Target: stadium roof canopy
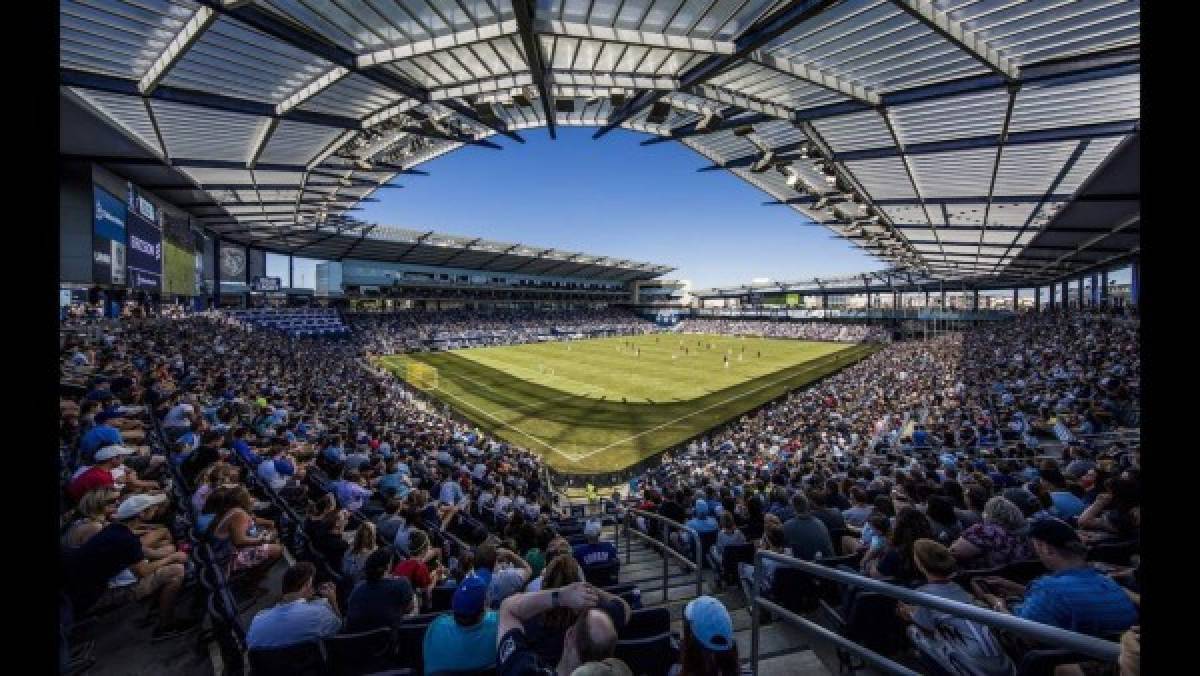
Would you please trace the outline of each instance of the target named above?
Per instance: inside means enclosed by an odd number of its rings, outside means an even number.
[[[941,279],[1029,283],[1062,278],[1138,253],[1140,216],[1137,140],[1140,121],[1140,3],[1126,0],[547,0],[375,0],[63,0],[60,4],[60,81],[65,95],[109,120],[135,142],[142,153],[96,159],[119,165],[128,160],[179,178],[145,186],[184,205],[228,239],[301,255],[397,254],[351,214],[359,201],[434,158],[466,145],[500,148],[489,137],[541,126],[593,126],[600,136],[618,126],[652,135],[645,143],[678,141],[769,194],[773,204],[786,205],[896,266]]]

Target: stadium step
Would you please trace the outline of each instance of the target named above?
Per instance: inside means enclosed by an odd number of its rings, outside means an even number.
[[[685,606],[697,596],[694,573],[678,563],[674,558],[670,559],[665,598],[662,587],[662,556],[654,546],[635,538],[627,546],[623,538],[616,540],[621,562],[620,581],[639,585],[643,607],[668,607],[672,620],[672,632],[682,632],[682,618]],[[759,627],[759,674],[798,674],[806,676],[830,676],[837,665],[835,656],[832,662],[811,648],[801,630],[780,620]],[[740,658],[747,664],[751,656],[752,638],[750,610],[740,587],[728,587],[717,591],[713,571],[705,570],[703,574],[703,591],[721,601],[730,613]],[[627,553],[631,562],[626,564]]]

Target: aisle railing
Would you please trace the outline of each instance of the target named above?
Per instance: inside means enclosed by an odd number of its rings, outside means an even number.
[[[626,564],[631,564],[631,538],[635,536],[655,546],[663,557],[662,602],[667,602],[668,584],[670,575],[669,568],[669,557],[674,558],[690,571],[694,571],[696,579],[696,596],[703,595],[703,544],[696,530],[655,513],[631,508],[626,510],[621,523],[626,539]],[[669,534],[672,530],[688,534],[696,549],[696,557],[693,561],[680,552],[672,548],[669,543]],[[663,537],[661,541],[646,533],[642,532],[631,525],[631,519],[642,517],[649,522],[653,521],[662,525]]]
[[[906,676],[920,676],[917,672],[847,638],[764,597],[762,593],[764,562],[769,559],[780,566],[799,569],[810,575],[866,591],[873,592],[904,602],[929,608],[1071,651],[1106,662],[1115,662],[1121,653],[1118,643],[1036,622],[972,605],[950,600],[846,571],[760,549],[756,554],[754,574],[754,598],[750,600],[752,645],[751,658],[754,674],[758,675],[760,644],[759,609],[764,609],[820,639],[834,643],[840,648],[860,657],[869,664],[885,673]]]

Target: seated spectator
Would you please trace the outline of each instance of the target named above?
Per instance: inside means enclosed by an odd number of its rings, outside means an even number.
[[[827,529],[823,522],[812,515],[807,497],[798,492],[792,497],[791,503],[794,516],[785,522],[783,528],[787,543],[793,555],[807,561],[835,556],[834,549]]]
[[[378,541],[384,546],[392,546],[397,538],[397,534],[406,524],[406,519],[400,513],[400,509],[403,504],[402,500],[394,498],[385,500],[384,505],[384,511],[374,519]]]
[[[526,591],[537,591],[543,588],[551,565],[561,556],[571,560],[575,565],[569,569],[578,572],[577,577],[566,579],[563,585],[578,581],[585,581],[582,571],[572,553],[573,549],[567,540],[560,536],[552,539],[546,546],[546,563],[540,576],[532,579],[526,587]]]
[[[754,586],[756,570],[754,565],[749,563],[739,563],[739,577],[742,583],[743,590],[747,598],[752,598],[758,593],[768,593],[772,590],[774,581],[774,574],[780,565],[776,561],[766,558],[763,562],[762,583],[762,588],[756,590]],[[767,528],[763,538],[756,545],[756,550],[769,551],[778,554],[789,555],[784,530],[779,526]]]
[[[488,610],[486,602],[488,587],[484,580],[476,576],[467,575],[455,591],[452,600],[452,613],[441,615],[430,624],[424,638],[424,674],[435,674],[447,671],[481,670],[492,666],[496,661],[496,638],[498,617],[496,612]]]
[[[337,634],[343,625],[339,614],[335,586],[330,582],[323,583],[314,595],[313,583],[316,570],[314,564],[300,561],[285,572],[282,579],[280,601],[273,607],[259,611],[252,620],[246,635],[246,644],[250,650],[280,648],[317,640]]]
[[[1034,580],[1026,587],[995,577],[985,578],[981,598],[997,611],[1008,612],[1008,604],[998,594],[1023,594],[1024,600],[1010,611],[1019,617],[1073,631],[1098,636],[1110,636],[1128,629],[1138,622],[1138,611],[1128,593],[1109,577],[1089,565],[1086,559],[1086,549],[1073,529],[1063,521],[1056,519],[1044,519],[1036,522],[1030,527],[1029,537],[1038,558],[1051,572]]]
[[[737,645],[734,639],[732,622],[729,612],[719,600],[710,596],[699,596],[684,606],[682,638],[678,663],[671,668],[668,676],[738,676],[743,673],[739,660]]]
[[[430,546],[428,535],[423,531],[415,530],[410,537],[410,547],[411,557],[397,562],[392,570],[392,576],[407,578],[416,592],[420,595],[424,608],[429,608],[432,598],[432,588],[445,579],[447,572],[437,561],[441,551]],[[429,562],[434,562],[434,568],[431,572]]]
[[[840,510],[828,504],[828,493],[820,490],[815,490],[808,493],[812,516],[821,521],[826,527],[827,531],[831,533],[836,530],[845,530],[847,525]]]
[[[251,511],[252,499],[247,488],[239,486],[228,495],[229,503],[225,512],[215,517],[212,532],[214,554],[221,560],[229,559],[231,567],[230,572],[260,568],[263,572],[282,556],[282,546],[274,542],[276,538],[271,521],[253,516]]]
[[[331,487],[337,498],[339,505],[344,509],[354,512],[361,510],[372,492],[360,484],[360,473],[356,470],[350,470],[345,472],[344,478],[340,478],[331,482]]]
[[[913,546],[914,565],[926,582],[915,590],[946,599],[970,604],[974,602],[972,595],[952,579],[957,571],[957,563],[947,547],[931,539],[923,538],[916,541]],[[927,631],[934,631],[936,618],[946,615],[929,607],[898,602],[897,611],[902,618]]]
[[[932,539],[932,534],[928,519],[915,507],[903,506],[896,515],[887,544],[881,555],[866,566],[866,573],[875,579],[888,579],[902,585],[907,585],[916,580],[919,574],[914,565],[913,548],[916,541],[922,539]]]
[[[586,542],[573,548],[573,556],[583,567],[606,564],[619,559],[615,545],[611,541],[600,542],[602,527],[601,522],[593,520],[586,523],[584,530]]]
[[[481,544],[475,551],[473,574],[483,580],[488,585],[488,603],[490,607],[505,597],[523,589],[531,576],[532,570],[526,562],[510,550],[496,546],[493,538]]]
[[[929,496],[925,513],[935,540],[948,547],[959,538],[962,530],[950,499],[939,495]]]
[[[598,608],[602,598],[587,583],[576,583],[562,589],[528,592],[511,596],[502,604],[498,614],[497,676],[539,676],[546,673],[539,665],[536,651],[531,647],[524,626],[534,618],[556,608],[565,608],[579,613],[575,622],[564,634],[562,655],[553,671],[558,674],[572,674],[583,665],[590,663],[606,663],[612,669],[621,669],[612,663],[620,661],[612,657],[616,645],[618,632],[628,618],[614,617],[614,607]]]
[[[529,621],[526,626],[526,632],[530,647],[538,654],[540,662],[544,664],[556,664],[561,656],[564,635],[577,618],[577,613],[564,608],[552,610]],[[585,581],[582,569],[575,558],[568,555],[554,557],[545,569],[543,577],[534,581],[540,583],[535,587],[532,582],[529,586],[529,591],[562,589],[573,583]]]
[[[63,539],[63,544],[69,547],[80,547],[89,539],[108,525],[116,511],[120,496],[116,490],[111,488],[96,488],[86,493],[81,499],[76,509],[79,518],[71,524]]]
[[[217,463],[206,468],[197,479],[197,487],[191,497],[191,504],[196,513],[202,512],[209,497],[215,489],[222,485],[236,482],[237,471],[233,466],[222,463]]]
[[[141,541],[125,523],[115,521],[107,525],[77,548],[64,550],[61,557],[63,587],[71,603],[71,614],[76,619],[93,609],[98,612],[156,596],[159,620],[152,635],[155,640],[181,635],[196,627],[196,619],[175,618],[176,600],[184,580],[187,555],[180,551],[150,562],[143,552]],[[147,495],[133,495],[121,504],[128,514],[157,508],[166,498]]]
[[[1052,512],[1059,518],[1065,520],[1075,518],[1082,514],[1086,507],[1082,500],[1067,489],[1067,482],[1061,471],[1056,468],[1047,469],[1043,468],[1040,473],[1041,481],[1050,493],[1054,506]]]
[[[864,490],[857,486],[850,489],[850,496],[853,503],[852,507],[843,511],[843,517],[846,524],[855,528],[862,528],[866,521],[872,510],[872,506],[867,501],[867,496]]]
[[[1079,516],[1078,524],[1081,529],[1086,529],[1110,534],[1120,539],[1134,539],[1140,536],[1140,488],[1136,480],[1129,478],[1117,478],[1110,481],[1110,492],[1101,493],[1092,504]]]
[[[1033,558],[1027,539],[1022,533],[1026,525],[1024,517],[1019,509],[1005,498],[998,496],[988,500],[984,508],[982,522],[966,528],[950,548],[957,561],[965,568],[992,568]]]
[[[352,590],[347,600],[344,633],[359,633],[383,627],[397,627],[405,617],[415,616],[420,608],[409,579],[402,577],[394,577],[388,574],[393,565],[395,554],[389,547],[381,547],[372,552],[367,558],[363,566],[363,578]]]
[[[242,462],[252,469],[256,469],[263,459],[254,451],[246,439],[249,434],[249,430],[244,427],[238,427],[233,434],[232,450]]]
[[[132,455],[132,450],[122,446],[108,446],[98,450],[95,455],[95,464],[79,474],[71,480],[66,489],[67,495],[76,502],[86,493],[97,488],[108,488],[115,487],[114,471],[122,465],[125,457]]]
[[[722,560],[724,549],[730,545],[739,545],[746,544],[746,539],[744,535],[736,526],[734,514],[728,510],[721,514],[720,523],[720,529],[718,533],[716,542],[710,550],[710,554],[713,560],[719,564]]]
[[[350,549],[343,557],[341,573],[356,584],[361,578],[364,565],[371,554],[377,549],[376,538],[376,526],[370,522],[363,522],[356,531],[354,541]]]
[[[204,431],[200,438],[200,446],[188,454],[180,464],[180,471],[190,484],[194,484],[201,471],[220,460],[222,456],[220,449],[220,445],[222,441],[222,436],[219,432],[210,429]]]

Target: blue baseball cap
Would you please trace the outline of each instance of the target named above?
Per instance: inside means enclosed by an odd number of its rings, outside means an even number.
[[[694,505],[694,510],[696,518],[702,518],[708,516],[708,504],[702,499],[697,499]]]
[[[464,578],[462,582],[455,591],[452,598],[452,610],[455,615],[472,617],[484,610],[488,585],[482,578],[472,574]]]
[[[733,629],[730,615],[724,605],[715,598],[707,595],[696,598],[685,606],[684,615],[688,622],[693,636],[705,647],[715,652],[724,652],[734,647]]]

